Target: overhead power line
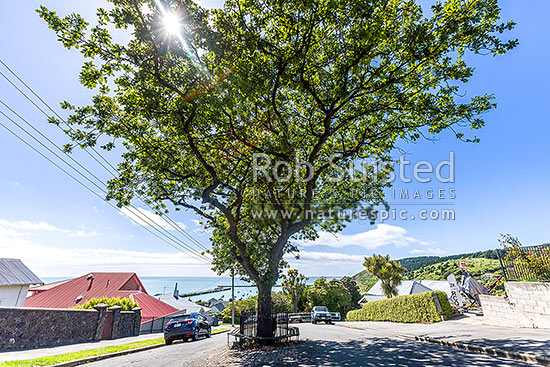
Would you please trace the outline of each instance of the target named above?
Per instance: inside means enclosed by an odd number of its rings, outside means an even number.
[[[58,164],[35,147],[25,139],[1,122],[0,121],[0,126],[6,130],[11,134],[53,165],[71,178],[100,199],[104,201],[113,208],[118,211],[118,208],[111,203],[107,201],[99,194]],[[152,231],[147,227],[143,225],[138,223],[139,225],[153,235],[177,250],[182,252],[181,248],[169,242]],[[9,120],[13,122],[11,118],[1,111],[0,113]],[[205,260],[200,258],[196,258],[197,260],[205,262]],[[195,257],[195,254],[189,254]],[[208,259],[207,263],[211,262]]]
[[[108,195],[101,180],[82,165],[71,156],[67,154],[52,141],[47,137],[36,129],[30,123],[3,101],[0,98],[0,104],[4,105],[8,110],[36,131],[59,151],[68,157],[80,167],[82,168],[98,181],[99,181],[99,184],[90,179],[90,178],[65,160],[64,158],[54,151],[35,136],[14,120],[2,111],[0,109],[0,114],[9,120],[27,135],[60,160],[103,193],[104,195]],[[132,214],[136,215],[140,219],[152,226],[154,230],[158,232],[169,240],[186,249],[192,253],[197,257],[206,259],[210,262],[210,259],[195,250],[164,229],[158,228],[152,219],[141,213],[134,207],[130,206]]]
[[[65,123],[70,130],[74,131],[70,125],[46,102],[20,77],[4,62],[0,58],[0,63],[23,85],[49,110],[61,121]],[[97,155],[97,157],[85,149],[85,152],[109,173],[115,178],[119,171],[93,147],[91,147],[92,151]],[[208,249],[188,233],[178,224],[166,215],[161,216],[166,223],[195,244],[205,250]],[[0,71],[0,75],[5,79],[36,108],[49,119],[51,117],[8,77]],[[52,141],[24,119],[6,104],[2,102],[2,104],[48,141],[59,149]],[[95,175],[68,154],[64,153],[73,161],[103,185],[105,184]],[[141,197],[138,198],[153,211],[155,210]],[[179,242],[185,243],[167,231],[166,231],[173,239]],[[134,208],[133,213],[142,218],[144,217]],[[191,249],[187,244],[183,245],[196,253],[196,250]],[[202,254],[198,253],[202,257],[211,260]],[[98,156],[105,164],[99,161]],[[58,127],[64,131],[59,124]],[[148,217],[146,221],[150,221]]]

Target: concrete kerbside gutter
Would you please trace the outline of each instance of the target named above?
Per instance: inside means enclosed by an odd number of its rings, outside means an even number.
[[[88,357],[81,359],[64,362],[57,364],[49,366],[51,367],[72,367],[93,362],[125,355],[136,353],[167,346],[163,343],[158,344],[144,347],[117,352]],[[222,334],[227,332],[230,330],[223,330],[225,331],[218,332],[212,335]]]
[[[158,344],[144,347],[117,352],[88,357],[71,361],[59,363],[59,364],[52,365],[49,367],[71,367],[97,361],[116,357],[131,354],[149,350],[166,346],[162,343]]]
[[[458,349],[480,353],[495,356],[518,360],[550,366],[550,359],[545,357],[535,355],[530,353],[526,353],[511,351],[490,347],[488,347],[472,344],[457,342],[442,340],[426,337],[413,336],[400,334],[395,334],[401,337],[419,341],[432,343],[451,347]]]
[[[518,352],[472,344],[436,339],[437,338],[423,337],[389,332],[385,331],[384,333],[399,337],[418,341],[425,342],[447,346],[458,349],[489,355],[524,361],[543,365],[550,366],[550,358],[540,356],[530,353]],[[335,324],[336,326],[359,330],[370,330],[363,328],[339,324]]]

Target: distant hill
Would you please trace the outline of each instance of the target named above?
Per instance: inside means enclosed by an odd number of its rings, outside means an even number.
[[[447,276],[454,272],[459,279],[460,269],[460,262],[465,262],[467,266],[467,271],[475,278],[488,288],[496,279],[481,276],[490,273],[499,276],[502,272],[496,251],[492,250],[486,251],[446,256],[429,256],[411,257],[398,260],[402,266],[406,268],[405,279],[446,280]],[[364,294],[376,283],[377,278],[373,275],[365,270],[353,276]],[[502,283],[496,289],[496,293],[500,293],[503,290]]]
[[[471,253],[466,253],[454,255],[444,256],[428,256],[410,257],[398,260],[402,266],[406,268],[408,273],[412,272],[419,269],[430,265],[444,262],[450,260],[455,260],[469,258],[480,258],[493,259],[498,260],[498,256],[495,250],[486,250],[488,251],[483,251]]]

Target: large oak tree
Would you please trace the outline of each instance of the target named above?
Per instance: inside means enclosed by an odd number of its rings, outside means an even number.
[[[79,78],[84,86],[99,90],[89,106],[79,107],[66,102],[61,105],[72,112],[67,133],[74,141],[65,148],[100,145],[107,150],[122,144],[123,150],[118,177],[109,181],[109,198],[127,206],[136,194],[144,196],[160,211],[181,207],[196,212],[212,230],[213,268],[220,273],[235,266],[238,273],[251,279],[258,287],[259,335],[270,336],[272,331],[266,317],[271,313],[271,289],[280,275],[284,253],[297,251],[293,239],[314,239],[318,230],[340,231],[347,219],[322,214],[328,209],[370,208],[382,202],[388,172],[369,168],[353,180],[337,168],[365,158],[387,161],[397,143],[452,130],[460,140],[477,141],[468,131],[483,127],[482,114],[495,106],[491,95],[463,96],[461,88],[475,72],[466,62],[466,54],[501,55],[515,46],[517,41],[502,41],[501,34],[513,27],[513,22],[500,24],[498,0],[444,0],[424,12],[415,1],[393,0],[227,0],[222,9],[207,11],[189,0],[112,0],[109,10],[98,9],[97,25],[91,27],[78,13],[62,17],[42,6],[38,11],[66,48],[78,48],[86,59]],[[169,34],[163,25],[163,12],[176,13],[181,21],[180,34]],[[131,35],[131,41],[118,44],[113,37],[113,28],[126,29]],[[255,164],[265,168],[260,173],[254,170]]]

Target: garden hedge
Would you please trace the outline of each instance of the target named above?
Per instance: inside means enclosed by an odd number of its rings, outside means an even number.
[[[131,311],[134,307],[139,307],[138,303],[128,298],[92,298],[83,304],[78,306],[74,306],[71,308],[80,309],[93,309],[97,304],[104,303],[110,307],[115,306],[120,306],[122,307],[121,311]]]
[[[346,316],[346,320],[351,321],[386,321],[406,323],[435,322],[441,321],[441,315],[449,315],[453,314],[453,310],[445,293],[441,291],[432,291],[419,294],[400,296],[383,300],[367,303],[361,309],[348,312]],[[433,294],[436,294],[442,309],[442,313],[438,311]]]

